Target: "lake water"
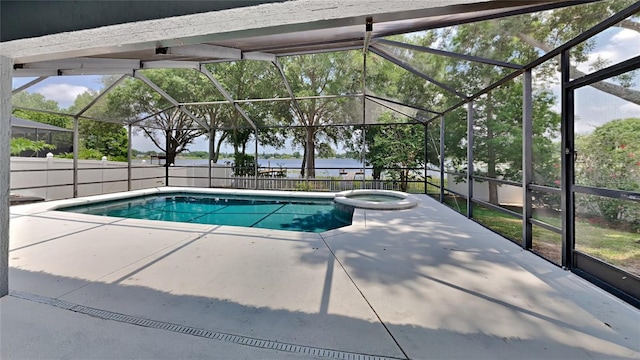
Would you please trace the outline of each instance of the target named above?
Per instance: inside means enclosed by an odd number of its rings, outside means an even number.
[[[354,159],[328,159],[320,158],[316,160],[316,176],[339,176],[340,169],[344,169],[347,172],[354,172],[361,171],[362,167],[362,162]],[[287,170],[287,177],[294,178],[299,177],[302,159],[258,159],[259,167],[266,168],[279,169],[280,167]],[[207,166],[207,159],[176,159],[176,166]],[[430,170],[429,169],[428,174],[435,177],[439,177],[439,172]],[[223,165],[228,161],[232,161],[232,159],[219,159],[217,163]],[[365,173],[367,177],[372,175],[372,169],[366,169]]]
[[[339,176],[340,169],[345,169],[346,172],[355,172],[362,169],[362,162],[352,159],[316,159],[316,176]],[[277,169],[282,168],[288,170],[287,177],[298,177],[303,159],[258,159],[259,166],[265,168],[270,168]],[[207,166],[207,159],[176,159],[176,166]],[[232,161],[232,159],[219,159],[217,163],[225,165],[227,161]],[[366,175],[371,177],[371,169],[366,169]]]

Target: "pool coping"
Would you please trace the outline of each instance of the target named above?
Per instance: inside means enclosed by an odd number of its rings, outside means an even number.
[[[359,189],[357,190],[351,190],[340,192],[335,194],[334,201],[338,203],[356,208],[375,210],[403,210],[415,207],[418,203],[418,198],[407,193],[389,190],[369,189]],[[386,195],[399,199],[395,201],[383,202],[377,202],[350,198],[351,195],[373,195],[371,194]]]
[[[262,196],[273,196],[289,198],[320,199],[334,199],[336,193],[318,192],[307,192],[272,190],[259,190],[212,188],[174,187],[159,187],[145,189],[75,198],[12,206],[12,214],[27,215],[56,211],[60,208],[85,205],[95,202],[121,200],[134,197],[170,193],[185,193],[227,195]],[[364,209],[355,208],[351,225],[316,233],[323,237],[330,237],[351,232],[366,226]],[[266,232],[290,233],[293,231],[225,225],[220,226],[224,228],[235,229],[246,229],[249,233],[262,234]],[[137,221],[151,225],[163,223],[166,227],[177,222],[158,220],[134,219]],[[125,218],[76,213],[73,216],[86,217],[93,220],[95,217],[130,220]],[[188,223],[180,223],[188,225],[199,225]]]

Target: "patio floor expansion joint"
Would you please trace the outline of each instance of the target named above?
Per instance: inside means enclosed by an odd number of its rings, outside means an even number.
[[[9,296],[20,299],[47,305],[104,320],[110,320],[122,323],[172,332],[219,341],[234,343],[241,345],[286,352],[304,354],[333,359],[362,360],[397,360],[401,358],[367,354],[315,347],[256,338],[237,335],[199,328],[148,319],[90,307],[62,300],[19,291],[11,291]]]

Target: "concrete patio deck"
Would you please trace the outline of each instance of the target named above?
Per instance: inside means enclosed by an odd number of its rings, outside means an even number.
[[[415,209],[398,211],[355,210],[354,225],[320,234],[100,217],[46,210],[47,203],[11,207],[10,295],[0,299],[0,358],[5,359],[170,359],[193,358],[236,359],[311,359],[315,358],[358,359],[640,359],[640,311],[574,275],[555,266],[423,195]]]

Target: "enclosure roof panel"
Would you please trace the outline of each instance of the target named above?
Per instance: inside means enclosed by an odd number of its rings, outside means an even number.
[[[138,60],[142,62],[163,61],[183,61],[202,62],[251,58],[251,52],[263,52],[280,55],[302,52],[316,52],[347,47],[364,47],[365,25],[369,17],[373,23],[372,38],[382,37],[394,34],[406,33],[527,12],[537,11],[579,3],[585,1],[542,1],[536,0],[506,1],[450,0],[413,1],[361,0],[296,0],[278,3],[107,26],[99,28],[4,42],[0,48],[0,54],[13,58],[18,69],[26,64],[42,61],[93,57]],[[108,65],[102,65],[111,73],[118,68]],[[206,46],[217,47],[210,51],[201,49]]]
[[[11,116],[10,121],[11,127],[26,128],[43,130],[65,132],[72,132],[72,130],[59,127],[47,124],[34,121]]]

